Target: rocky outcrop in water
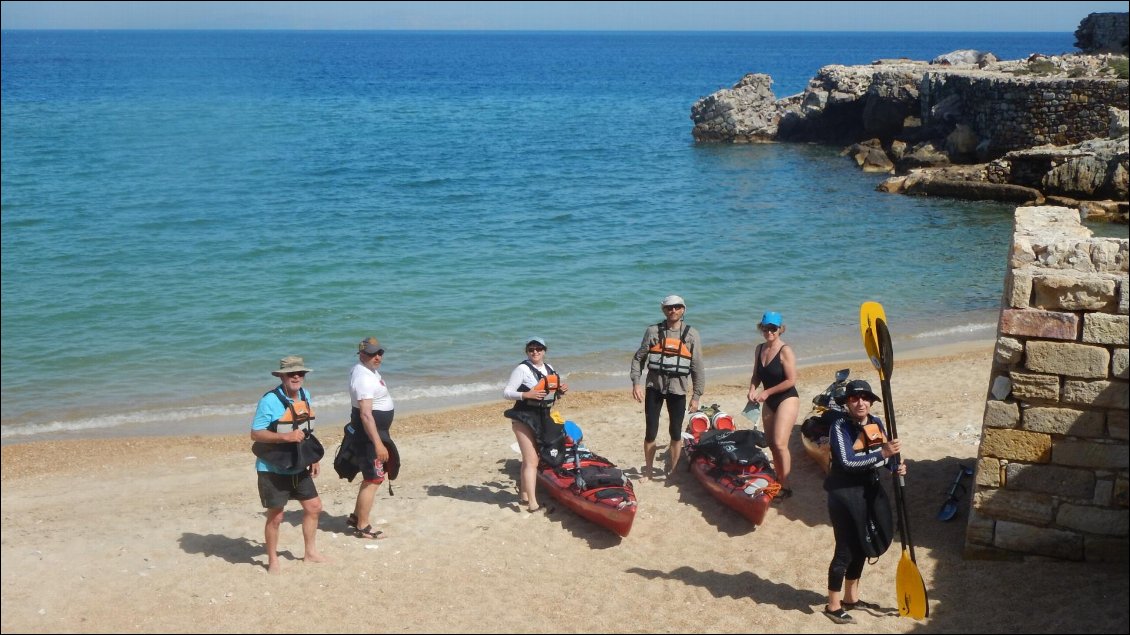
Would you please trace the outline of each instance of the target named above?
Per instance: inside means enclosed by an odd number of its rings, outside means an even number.
[[[1128,87],[1125,58],[1110,54],[1049,56],[1036,54],[1024,60],[1000,61],[991,53],[964,49],[937,56],[933,61],[881,60],[862,66],[829,65],[820,69],[802,93],[777,100],[771,89],[772,79],[764,74],[748,74],[732,87],[702,98],[690,108],[696,142],[762,143],[767,142],[803,142],[848,146],[846,153],[865,171],[896,174],[879,188],[887,192],[1039,203],[1051,195],[1063,203],[1109,200],[1116,204],[1089,207],[1100,210],[1114,209],[1115,220],[1126,220],[1128,138],[1127,133]],[[1108,21],[1095,20],[1095,13],[1082,26],[1093,40]]]

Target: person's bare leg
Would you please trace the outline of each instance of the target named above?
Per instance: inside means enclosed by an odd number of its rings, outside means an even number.
[[[520,470],[519,490],[520,496],[525,495],[529,511],[537,511],[540,507],[537,501],[536,491],[537,468],[539,460],[532,430],[524,424],[514,421],[512,426],[522,454],[522,462]]]
[[[270,508],[266,510],[266,518],[264,530],[265,542],[266,550],[268,558],[268,572],[271,574],[277,574],[281,572],[281,565],[279,561],[277,552],[280,526],[284,510],[283,506],[276,508]]]
[[[301,501],[304,512],[302,527],[304,542],[304,562],[328,562],[329,560],[318,551],[316,544],[316,537],[320,515],[323,509],[320,497]]]
[[[373,506],[375,496],[381,483],[362,482],[357,497],[355,507],[355,515],[357,519],[357,528],[362,529],[371,525],[369,517]]]
[[[765,405],[763,412],[762,419],[773,460],[773,467],[779,482],[783,488],[788,487],[789,477],[791,470],[791,456],[788,446],[798,411],[799,399],[791,398],[779,404],[777,411]]]
[[[665,472],[667,476],[671,476],[677,467],[681,455],[682,439],[673,439],[670,444],[668,455],[668,460]]]
[[[653,476],[653,466],[655,454],[657,449],[654,441],[644,441],[645,474],[647,476]]]

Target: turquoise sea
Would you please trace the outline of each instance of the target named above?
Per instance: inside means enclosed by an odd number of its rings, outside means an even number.
[[[802,363],[859,356],[858,307],[864,299],[883,302],[899,348],[993,335],[1011,224],[1010,206],[883,195],[873,190],[881,177],[861,173],[834,148],[802,145],[696,146],[691,137],[690,105],[752,71],[772,74],[778,98],[800,91],[821,65],[898,57],[925,59],[960,48],[987,49],[1003,59],[1073,50],[1070,33],[662,33],[2,31],[2,442],[113,435],[243,432],[280,356],[299,353],[315,370],[307,382],[328,425],[348,409],[347,377],[358,339],[375,334],[388,349],[383,368],[400,412],[495,400],[526,339],[539,334],[574,388],[628,388],[627,364],[647,323],[659,320],[658,299],[672,292],[683,295],[708,347],[708,370],[717,373],[748,368],[760,312],[781,311]]]

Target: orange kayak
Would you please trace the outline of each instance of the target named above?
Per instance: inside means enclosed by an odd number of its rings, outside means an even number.
[[[579,456],[581,472],[578,480],[572,457],[557,469],[542,463],[538,471],[538,480],[546,491],[556,500],[580,516],[623,537],[629,535],[637,510],[637,501],[632,483],[610,461],[582,449]],[[579,479],[584,487],[578,486]]]

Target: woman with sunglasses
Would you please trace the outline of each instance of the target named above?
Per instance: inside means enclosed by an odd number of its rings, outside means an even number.
[[[853,380],[847,384],[844,394],[836,397],[837,405],[846,406],[845,412],[833,411],[837,415],[830,428],[831,466],[824,482],[829,515],[835,538],[834,554],[828,569],[828,601],[823,613],[836,624],[853,624],[854,619],[847,611],[859,607],[873,612],[883,609],[877,604],[860,599],[860,583],[864,566],[870,559],[877,558],[886,552],[892,540],[894,526],[889,501],[879,476],[880,471],[887,470],[899,475],[905,475],[908,467],[900,460],[901,444],[899,439],[888,439],[884,422],[869,412],[874,402],[881,401],[865,380]]]
[[[796,358],[791,348],[780,339],[785,331],[782,318],[778,312],[766,311],[757,326],[765,341],[756,348],[753,372],[748,393],[749,402],[763,406],[762,421],[773,458],[773,465],[782,488],[775,499],[784,499],[792,496],[792,490],[788,486],[788,479],[791,469],[791,456],[787,446],[799,412],[799,395],[796,389]]]
[[[358,362],[351,370],[349,388],[352,408],[350,423],[354,432],[354,452],[361,470],[362,478],[353,513],[349,517],[347,524],[355,529],[359,537],[371,539],[385,538],[384,532],[373,530],[369,520],[375,496],[386,477],[384,464],[389,461],[391,441],[389,435],[394,416],[394,402],[379,370],[385,352],[376,337],[368,337],[361,341],[358,347]]]
[[[525,504],[530,514],[542,510],[536,499],[536,484],[539,455],[540,436],[547,426],[555,425],[550,417],[551,408],[558,397],[563,396],[567,389],[557,373],[546,361],[547,348],[544,338],[532,337],[525,344],[526,359],[513,370],[503,392],[504,398],[515,400],[515,406],[505,411],[504,415],[512,420],[511,426],[517,440],[522,456],[519,484],[519,499],[521,504]]]

